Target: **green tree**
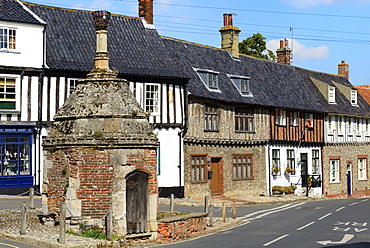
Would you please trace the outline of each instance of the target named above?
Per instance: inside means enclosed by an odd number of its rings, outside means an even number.
[[[276,61],[276,57],[273,51],[267,49],[265,39],[266,39],[262,34],[258,33],[257,34],[253,34],[252,36],[245,39],[239,43],[239,52],[243,54],[249,55],[255,57],[264,59],[272,61]]]

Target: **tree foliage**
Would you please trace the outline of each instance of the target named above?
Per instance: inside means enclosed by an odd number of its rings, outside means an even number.
[[[255,57],[273,61],[276,61],[276,57],[274,53],[270,50],[268,50],[266,44],[265,39],[266,39],[262,34],[258,33],[256,33],[240,42],[239,45],[239,52],[243,54],[249,55]]]

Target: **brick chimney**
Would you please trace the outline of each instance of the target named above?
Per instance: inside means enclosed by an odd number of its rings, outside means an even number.
[[[153,0],[138,0],[139,2],[139,17],[143,17],[147,23],[148,24],[153,24]]]
[[[280,40],[280,48],[276,50],[277,58],[277,62],[282,64],[286,64],[290,65],[291,63],[291,54],[292,50],[289,48],[288,44],[288,40],[286,39],[282,40]]]
[[[225,50],[230,51],[233,57],[235,58],[239,58],[239,34],[241,31],[238,27],[234,27],[233,25],[232,14],[223,14],[224,22],[224,26],[219,30],[221,34],[221,49]]]
[[[344,59],[339,65],[338,63],[338,75],[346,77],[347,81],[349,78],[349,65],[345,63]]]

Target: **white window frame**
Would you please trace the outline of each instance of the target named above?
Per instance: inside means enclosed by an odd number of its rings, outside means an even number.
[[[78,81],[82,79],[72,78],[68,78],[68,96],[75,90],[78,84]]]
[[[362,128],[362,118],[357,118],[355,119],[356,121],[356,134],[357,136],[361,136]]]
[[[333,183],[340,182],[340,163],[339,159],[330,159],[329,161],[330,179],[330,183]]]
[[[160,84],[150,83],[145,83],[144,86],[144,108],[145,112],[150,112],[152,116],[153,115],[159,115],[160,113]],[[149,101],[153,101],[151,103],[147,102]],[[149,86],[152,89],[148,89]],[[150,94],[150,96],[147,95]]]
[[[348,135],[352,135],[354,134],[353,125],[353,118],[351,117],[347,117],[347,133]]]
[[[344,116],[338,116],[338,135],[343,135],[344,133],[345,123],[344,118],[345,120]]]
[[[335,120],[335,116],[331,115],[328,115],[328,133],[329,135],[333,135],[334,133],[335,127],[334,129]]]
[[[314,117],[313,113],[306,113],[305,118],[305,124],[307,124],[307,120],[310,120],[311,124],[311,128],[314,128]]]
[[[279,109],[277,110],[276,111],[275,120],[275,124],[281,126],[286,126],[286,110]]]
[[[334,103],[336,102],[335,97],[335,87],[333,86],[328,86],[328,102],[330,103]]]
[[[17,33],[15,28],[1,27],[0,28],[0,50],[16,50],[17,46],[16,44],[17,36],[16,32]],[[6,34],[3,33],[6,32]],[[12,39],[13,37],[14,41]]]
[[[365,158],[358,158],[358,179],[361,180],[366,180],[367,178],[367,159]]]
[[[4,98],[0,98],[0,102],[9,102],[14,103],[15,108],[7,108],[1,109],[0,107],[0,110],[5,111],[19,111],[20,106],[19,99],[20,94],[19,89],[19,77],[18,75],[8,74],[0,74],[0,78],[4,79],[5,85],[6,88],[6,82],[7,78],[8,80],[10,79],[15,81],[14,92],[8,94],[12,94],[14,95],[14,99],[10,98],[8,99]],[[6,93],[5,91],[4,93]]]
[[[358,97],[357,90],[351,89],[351,103],[352,105],[357,106],[357,101]]]
[[[320,151],[316,149],[315,149],[313,150],[312,151],[312,173],[315,174],[320,174]]]
[[[369,121],[370,122],[369,118],[365,118],[364,121],[365,119],[365,136],[370,136],[370,128],[369,123],[370,125]]]
[[[273,168],[279,168],[279,172],[276,174],[280,175],[281,169],[281,160],[280,149],[272,149],[271,151],[272,167]]]
[[[292,112],[292,117],[290,122],[291,126],[298,126],[298,116],[299,116],[298,112]]]

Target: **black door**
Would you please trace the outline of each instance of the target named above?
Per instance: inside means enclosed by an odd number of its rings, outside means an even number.
[[[300,156],[301,170],[302,186],[302,187],[306,187],[307,185],[308,174],[307,157],[307,153],[301,153]]]
[[[148,174],[141,172],[133,172],[127,176],[126,181],[126,208],[127,230],[127,234],[146,233],[147,229],[147,206],[148,184]]]

